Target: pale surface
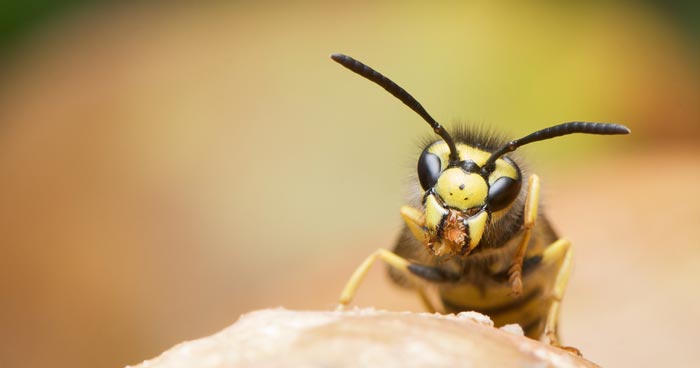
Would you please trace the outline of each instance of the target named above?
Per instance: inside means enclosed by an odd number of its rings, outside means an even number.
[[[243,315],[235,324],[211,336],[177,345],[157,358],[141,363],[137,368],[196,367],[207,368],[224,367],[427,367],[595,367],[596,365],[562,350],[522,336],[522,330],[515,324],[497,330],[489,318],[474,312],[467,312],[456,315],[445,315],[422,313],[378,311],[373,309],[357,309],[346,311],[292,311],[284,309],[266,309]]]

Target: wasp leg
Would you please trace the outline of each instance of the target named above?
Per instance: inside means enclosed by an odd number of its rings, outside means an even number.
[[[533,174],[529,177],[527,194],[525,202],[524,213],[524,229],[522,237],[514,255],[508,273],[513,295],[519,297],[522,293],[522,271],[523,261],[531,236],[537,216],[539,200],[540,184],[539,177]]]
[[[430,313],[436,313],[437,311],[432,302],[426,293],[424,288],[417,285],[416,289],[422,303],[425,309]]]
[[[341,293],[339,300],[340,306],[345,306],[349,304],[367,273],[373,264],[379,259],[399,271],[403,273],[408,277],[415,275],[410,269],[414,264],[390,251],[383,249],[378,249],[369,256],[363,262],[354,272]],[[423,303],[428,310],[432,312],[436,310],[430,301],[422,287],[418,285],[411,285],[415,287]]]
[[[402,206],[400,210],[401,215],[408,228],[417,240],[423,243],[427,238],[425,226],[425,219],[423,213],[419,210],[413,207],[409,206]]]
[[[552,302],[549,308],[545,323],[544,334],[549,343],[578,355],[581,355],[580,351],[576,348],[561,345],[558,333],[558,323],[560,306],[569,278],[573,264],[572,260],[573,254],[571,247],[571,243],[566,239],[562,238],[551,244],[543,253],[543,262],[551,264],[558,269],[551,295]]]

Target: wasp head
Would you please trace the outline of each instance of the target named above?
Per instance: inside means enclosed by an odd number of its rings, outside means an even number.
[[[509,158],[500,158],[489,164],[491,153],[465,144],[456,144],[459,160],[450,160],[450,148],[444,141],[438,141],[425,148],[418,161],[418,177],[424,193],[422,199],[423,225],[421,231],[424,235],[422,240],[430,252],[436,255],[466,255],[478,246],[493,215],[509,209],[519,195],[522,185],[522,177],[519,167]],[[420,232],[416,236],[420,238]]]

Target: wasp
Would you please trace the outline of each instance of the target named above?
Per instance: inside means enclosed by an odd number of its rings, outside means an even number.
[[[361,62],[343,54],[332,54],[332,60],[382,87],[418,114],[430,125],[437,136],[426,144],[418,159],[413,199],[399,210],[405,224],[392,251],[379,249],[370,255],[355,271],[338,298],[341,306],[349,304],[370,267],[378,260],[388,264],[390,277],[398,284],[416,291],[429,311],[447,313],[473,310],[488,315],[496,325],[519,324],[528,337],[547,340],[551,345],[560,346],[557,327],[560,306],[572,266],[572,247],[568,240],[558,236],[539,207],[540,180],[537,174],[528,174],[513,152],[524,145],[574,133],[610,135],[631,133],[627,127],[618,124],[583,122],[569,122],[541,129],[518,139],[510,140],[478,130],[462,128],[451,134],[429,114],[421,104],[404,89],[385,76]]]

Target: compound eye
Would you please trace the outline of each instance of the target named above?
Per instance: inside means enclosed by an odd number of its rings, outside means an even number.
[[[441,161],[438,156],[425,150],[424,150],[419,159],[417,168],[419,180],[421,185],[424,190],[427,190],[436,184],[441,172]]]
[[[509,177],[501,177],[492,184],[489,189],[487,202],[488,206],[491,211],[498,211],[505,208],[513,202],[517,197],[520,191],[522,183],[520,179],[515,180]]]

